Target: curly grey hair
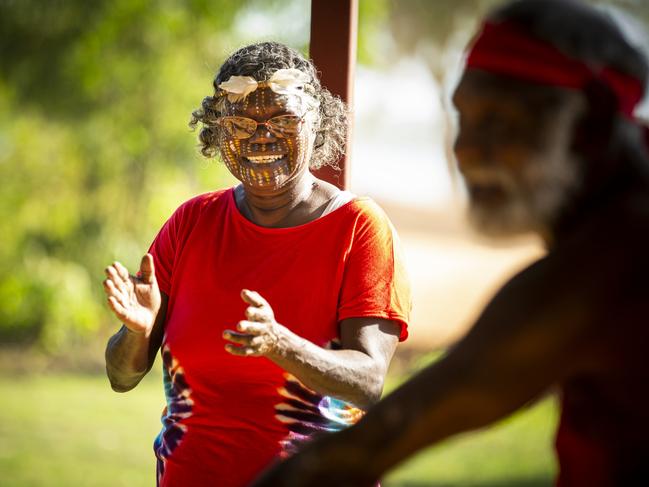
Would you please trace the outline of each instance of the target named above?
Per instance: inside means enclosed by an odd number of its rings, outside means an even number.
[[[277,42],[262,42],[243,47],[235,52],[224,62],[214,80],[213,85],[216,93],[219,84],[227,80],[232,76],[250,76],[259,81],[268,80],[276,70],[294,68],[310,76],[308,82],[314,89],[314,96],[319,102],[318,115],[315,121],[316,135],[313,154],[310,163],[312,170],[327,165],[336,166],[338,160],[344,152],[348,122],[348,109],[344,102],[321,85],[314,64],[292,48]],[[221,128],[214,122],[224,114],[216,96],[205,97],[200,107],[192,113],[190,125],[194,129],[199,122],[203,124],[199,134],[202,155],[206,157],[213,157],[221,154],[219,143]]]

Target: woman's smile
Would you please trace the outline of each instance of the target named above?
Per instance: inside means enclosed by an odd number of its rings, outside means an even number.
[[[271,155],[266,154],[262,155],[249,155],[242,158],[252,164],[269,164],[276,161],[284,158],[285,154],[281,154]]]

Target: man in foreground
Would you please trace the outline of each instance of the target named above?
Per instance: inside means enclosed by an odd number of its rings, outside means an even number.
[[[356,426],[314,442],[299,454],[267,472],[254,486],[368,486],[416,451],[458,433],[488,425],[536,399],[555,386],[561,393],[561,416],[555,441],[560,470],[557,483],[561,486],[649,485],[649,300],[649,158],[643,130],[632,115],[643,94],[649,68],[643,56],[627,42],[612,19],[574,0],[525,0],[510,3],[491,14],[469,50],[466,70],[453,98],[460,115],[460,131],[455,148],[460,169],[469,188],[471,221],[488,235],[503,235],[532,230],[543,237],[548,254],[511,279],[487,306],[466,337],[441,358],[378,404]]]

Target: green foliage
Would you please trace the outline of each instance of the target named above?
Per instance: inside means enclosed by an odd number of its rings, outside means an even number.
[[[390,26],[396,38],[402,52],[412,52],[418,44],[431,42],[443,47],[459,31],[468,29],[472,32],[481,19],[493,9],[510,1],[508,0],[436,0],[432,2],[428,0],[389,0],[389,16]],[[619,9],[640,22],[646,25],[649,20],[649,4],[642,0],[585,0],[585,2],[600,7]]]
[[[425,60],[437,80],[444,84],[450,72],[453,79],[454,65],[458,63],[460,53],[475,33],[485,15],[497,7],[511,2],[508,0],[414,0],[389,0],[389,28],[394,38],[395,51],[393,58],[404,55],[416,55]],[[609,11],[613,9],[624,13],[635,22],[640,29],[646,31],[649,23],[649,2],[642,0],[583,0],[586,2]],[[642,37],[640,43],[643,50],[649,53],[646,37]],[[457,56],[451,55],[457,51]]]
[[[195,136],[187,127],[189,115],[211,91],[211,80],[224,56],[240,45],[270,37],[307,52],[310,0],[49,0],[0,0],[0,262],[0,342],[35,344],[53,352],[97,334],[105,326],[116,326],[103,304],[102,269],[115,258],[133,269],[162,222],[180,202],[196,193],[220,187],[233,182],[221,164],[203,160],[196,152]],[[452,34],[476,20],[476,16],[501,0],[359,0],[359,62],[385,65],[401,54],[414,51],[419,42],[444,44]],[[619,4],[646,21],[649,7],[640,1],[616,0]]]
[[[217,67],[233,45],[247,41],[231,34],[242,4],[225,0],[195,0],[184,2],[169,0],[65,0],[44,2],[36,0],[0,0],[0,236],[0,342],[32,343],[54,352],[94,335],[104,326],[116,326],[106,309],[101,286],[103,268],[117,257],[133,270],[157,230],[175,207],[191,195],[231,183],[220,164],[202,160],[197,154],[195,137],[186,126],[191,112],[212,89],[210,84]]]
[[[384,64],[388,60],[386,55],[390,50],[391,35],[386,28],[390,14],[390,7],[389,0],[359,0],[358,39],[357,57],[360,64],[380,65]]]

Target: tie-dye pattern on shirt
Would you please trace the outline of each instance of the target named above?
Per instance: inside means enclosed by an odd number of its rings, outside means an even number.
[[[194,402],[191,396],[192,392],[185,379],[184,370],[172,355],[168,346],[165,345],[162,350],[163,368],[163,379],[167,404],[162,413],[161,419],[163,427],[160,433],[154,441],[154,449],[157,459],[157,484],[159,484],[163,474],[166,460],[180,443],[188,428],[181,421],[191,416]]]
[[[339,431],[354,424],[364,415],[364,411],[344,401],[328,396],[324,396],[307,387],[291,374],[284,373],[285,385],[277,390],[284,400],[275,406],[275,418],[286,426],[290,432],[280,443],[282,449],[279,457],[285,458],[295,453],[302,443],[309,440],[314,434]],[[341,349],[340,343],[336,340],[329,343],[325,348],[336,349]]]

